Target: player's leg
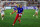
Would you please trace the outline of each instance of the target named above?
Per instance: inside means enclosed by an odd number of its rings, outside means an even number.
[[[10,14],[12,14],[16,12],[17,14],[17,11],[15,11]]]
[[[10,12],[10,15],[14,13],[13,11],[11,14]]]
[[[37,15],[36,14],[36,10],[35,13],[33,16]]]
[[[18,19],[19,15],[20,14],[17,14],[15,19],[13,23],[13,27],[14,25],[15,24],[17,19]]]
[[[37,15],[36,16],[37,19],[38,17],[38,13],[37,10],[33,16]]]
[[[18,18],[19,23],[21,23],[21,19],[20,21],[21,16],[19,17]]]
[[[38,18],[38,12],[36,12],[36,18]]]
[[[10,13],[13,14],[15,12]]]
[[[10,13],[10,15],[16,12],[17,11],[12,11],[14,12]]]
[[[5,14],[1,14],[1,17],[3,21],[4,15]]]
[[[16,12],[17,14],[17,11]]]
[[[23,13],[19,14],[18,20],[20,24],[21,22],[21,20],[20,19],[22,15],[22,14]]]
[[[33,16],[35,16],[37,14],[35,13]]]

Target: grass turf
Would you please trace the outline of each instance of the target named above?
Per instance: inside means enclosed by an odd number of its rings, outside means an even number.
[[[4,20],[2,22],[1,17],[1,13],[0,16],[0,27],[40,27],[40,12],[39,10],[38,17],[37,19],[36,16],[34,18],[33,15],[35,13],[35,9],[34,11],[32,10],[24,10],[24,15],[22,15],[21,19],[21,23],[19,25],[18,19],[16,22],[14,26],[12,26],[13,23],[15,19],[16,15],[16,13],[15,13],[11,15],[9,14],[12,12],[13,12],[12,8],[11,10],[6,10],[5,13]]]

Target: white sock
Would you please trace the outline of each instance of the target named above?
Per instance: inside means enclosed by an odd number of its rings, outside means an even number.
[[[2,19],[3,21],[3,18]]]
[[[2,21],[3,19],[5,17],[2,17]]]

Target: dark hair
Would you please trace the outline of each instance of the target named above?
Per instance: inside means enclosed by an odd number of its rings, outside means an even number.
[[[37,7],[39,8],[39,4]]]

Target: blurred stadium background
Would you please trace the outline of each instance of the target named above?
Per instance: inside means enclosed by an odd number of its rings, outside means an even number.
[[[34,6],[35,8],[38,4],[40,7],[40,0],[0,0],[2,1],[26,1],[24,3],[22,2],[18,3],[24,5],[22,6],[26,8],[23,9],[29,9],[27,8],[31,9],[30,8],[33,9]],[[13,4],[13,2],[9,3],[11,2],[7,2],[5,4],[3,4],[7,7],[11,6],[9,7],[13,7],[14,2]],[[15,2],[15,3],[16,3],[17,2]],[[9,5],[10,6],[8,6],[8,5]],[[33,8],[31,8],[31,7],[32,7]]]

